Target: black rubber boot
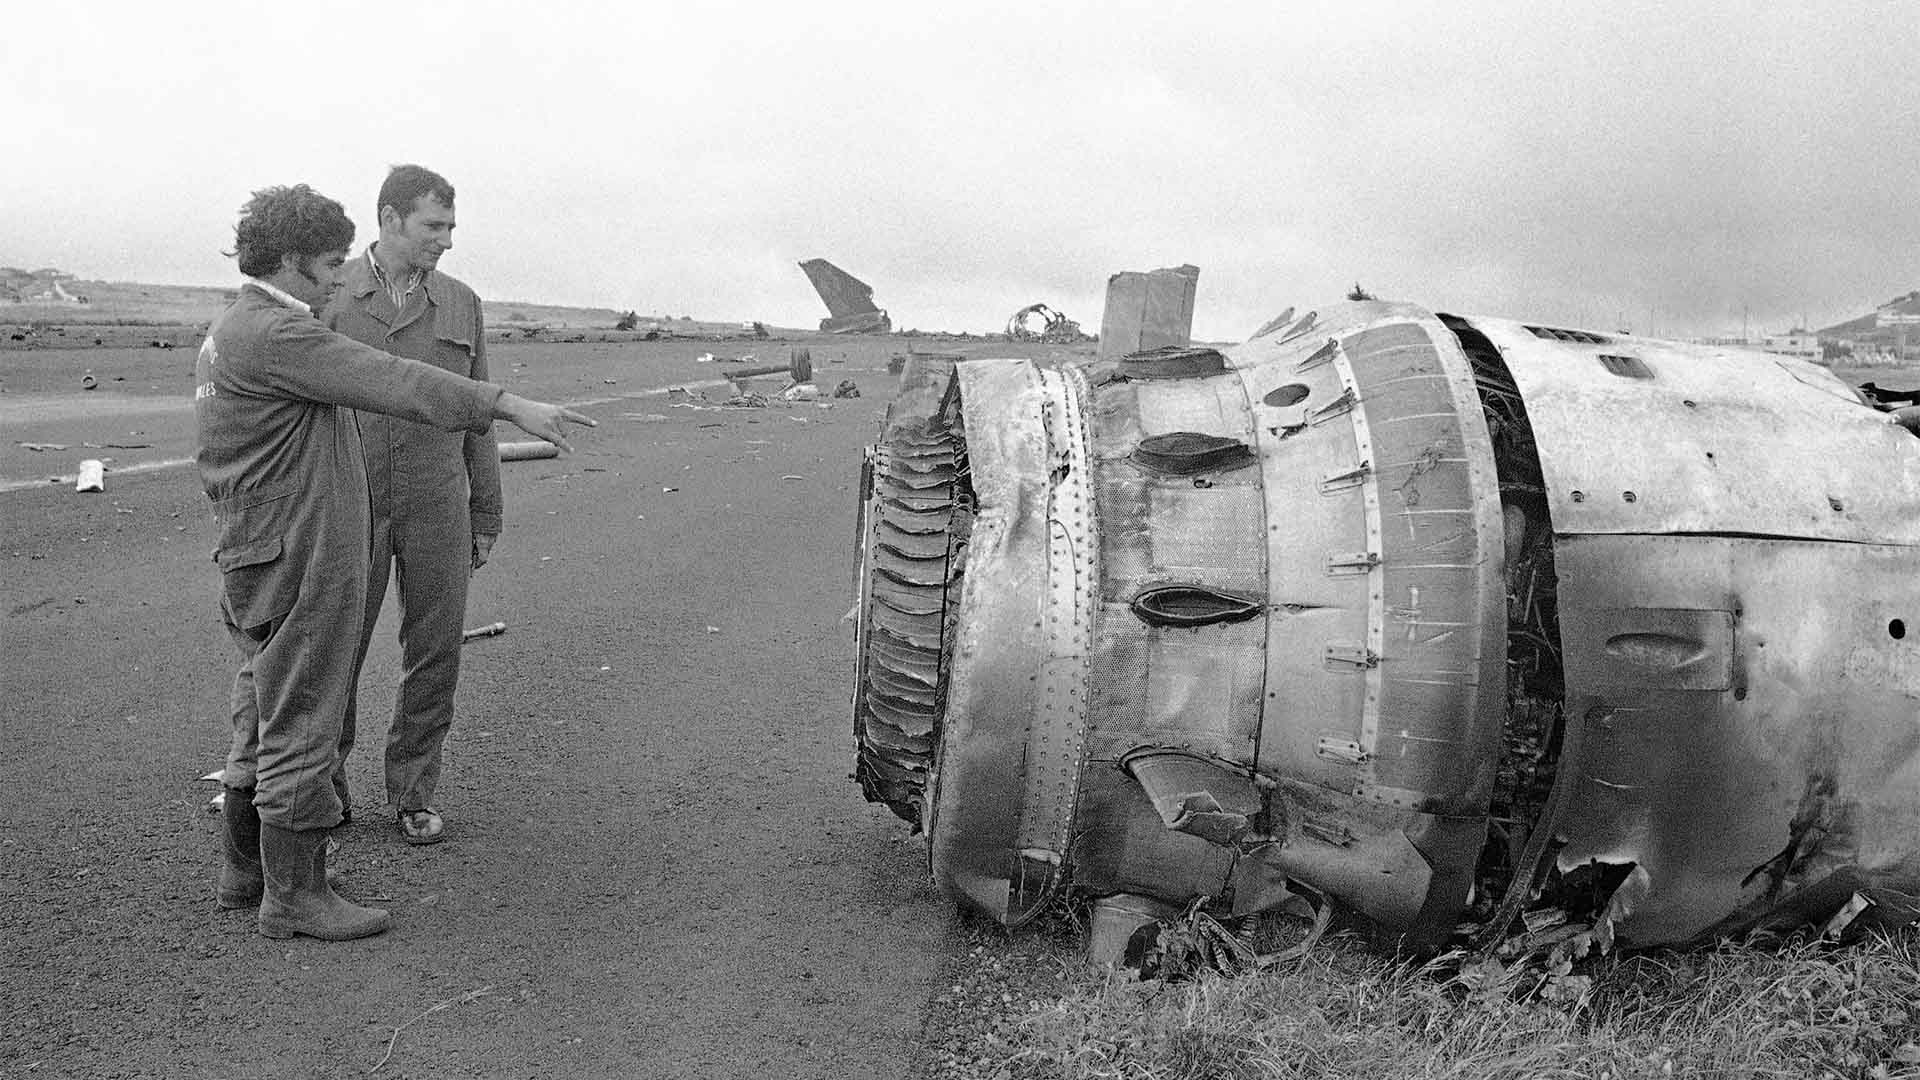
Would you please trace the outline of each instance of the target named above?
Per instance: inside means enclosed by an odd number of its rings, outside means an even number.
[[[226,788],[222,805],[224,861],[218,879],[216,894],[218,907],[228,910],[253,907],[260,905],[264,887],[260,849],[260,819],[253,803],[254,789]]]
[[[389,927],[388,911],[356,905],[335,893],[327,881],[326,860],[327,828],[293,831],[262,822],[260,833],[265,890],[258,917],[260,934],[281,940],[298,934],[333,941],[350,940],[380,933]]]

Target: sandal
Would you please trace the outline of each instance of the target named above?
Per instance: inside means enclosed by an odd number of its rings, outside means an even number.
[[[441,816],[430,807],[417,810],[399,811],[397,823],[405,841],[412,845],[428,845],[440,842],[443,838],[443,822]]]

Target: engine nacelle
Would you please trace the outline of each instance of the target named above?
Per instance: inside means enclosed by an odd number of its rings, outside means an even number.
[[[1465,919],[1500,930],[1525,908],[1603,882],[1594,913],[1625,944],[1687,941],[1779,920],[1823,919],[1858,894],[1893,919],[1913,918],[1920,872],[1920,443],[1822,367],[1786,357],[1353,302],[1277,323],[1238,347],[1167,349],[1050,370],[1016,359],[912,367],[869,465],[862,506],[857,731],[862,786],[928,834],[933,877],[946,895],[1018,925],[1070,886],[1145,916],[1203,897],[1238,915],[1272,909],[1298,892],[1333,900],[1412,948],[1439,947]]]

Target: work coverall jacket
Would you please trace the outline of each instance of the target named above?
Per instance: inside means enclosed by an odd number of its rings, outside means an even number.
[[[441,750],[453,719],[474,533],[499,534],[502,520],[498,449],[492,431],[450,432],[397,417],[368,413],[358,417],[370,489],[372,540],[365,621],[354,664],[356,685],[396,564],[403,673],[385,749],[387,801],[405,812],[430,806],[441,772]],[[473,291],[450,276],[430,270],[399,307],[373,274],[370,252],[347,263],[343,284],[321,318],[332,328],[360,342],[476,380],[488,380],[481,305]],[[345,763],[356,738],[357,696],[345,712],[335,785],[343,801],[348,798]]]
[[[501,388],[383,353],[327,329],[317,318],[250,284],[213,324],[196,360],[197,464],[220,531],[214,559],[222,574],[221,615],[243,659],[231,695],[233,738],[223,779],[229,788],[254,789],[262,821],[290,830],[330,827],[339,822],[341,805],[331,782],[343,719],[353,687],[354,657],[363,622],[370,537],[367,476],[353,409],[389,413],[452,430],[489,431]]]

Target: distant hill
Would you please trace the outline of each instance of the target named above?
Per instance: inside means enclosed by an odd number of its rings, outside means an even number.
[[[0,325],[109,325],[169,327],[206,325],[238,294],[235,286],[183,286],[82,280],[57,269],[24,270],[0,266]],[[613,329],[626,313],[609,308],[584,308],[527,302],[484,300],[482,313],[487,327],[501,331]],[[633,329],[643,332],[652,329],[687,336],[741,331],[743,323],[635,313]]]

